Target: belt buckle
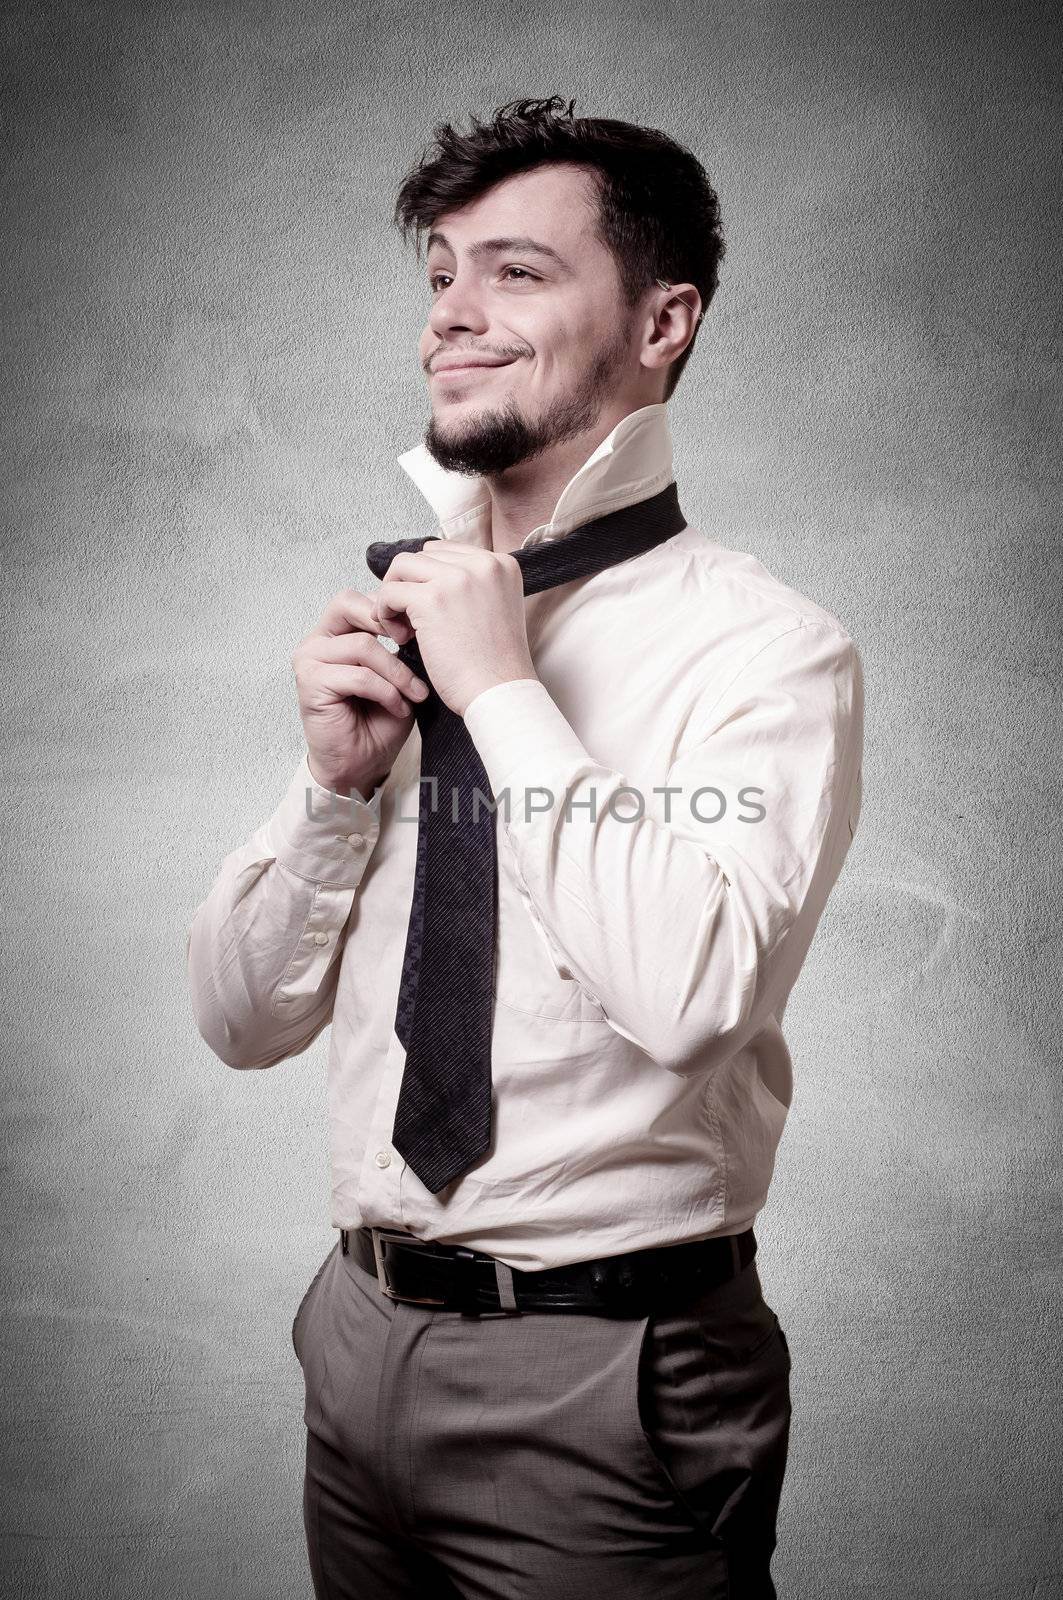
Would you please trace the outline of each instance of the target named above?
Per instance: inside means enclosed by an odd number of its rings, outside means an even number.
[[[491,1307],[481,1307],[478,1302],[475,1270],[476,1254],[473,1250],[460,1246],[455,1248],[452,1266],[450,1306],[465,1313],[477,1314]]]
[[[371,1227],[374,1254],[378,1283],[383,1293],[397,1302],[434,1305],[441,1306],[445,1304],[445,1300],[426,1297],[416,1297],[400,1295],[392,1286],[387,1275],[385,1246],[388,1241],[416,1243],[416,1239],[411,1235],[395,1231]]]
[[[625,1259],[604,1258],[591,1264],[589,1271],[593,1288],[607,1314],[617,1316],[642,1315],[645,1303],[645,1288],[638,1282],[632,1263]]]

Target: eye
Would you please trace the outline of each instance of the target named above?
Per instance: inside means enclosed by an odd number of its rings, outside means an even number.
[[[538,281],[537,277],[521,266],[511,265],[503,269],[503,276],[510,273],[518,273],[523,276],[515,281],[527,281],[531,282]],[[442,272],[437,272],[429,276],[428,283],[433,294],[438,292],[437,286],[441,278],[449,278],[449,274]]]

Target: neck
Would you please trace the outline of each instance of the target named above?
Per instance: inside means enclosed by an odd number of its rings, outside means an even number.
[[[603,410],[592,428],[498,474],[490,475],[487,480],[491,496],[491,548],[498,553],[510,553],[519,548],[530,531],[548,522],[565,487],[601,442],[633,407],[621,405]]]

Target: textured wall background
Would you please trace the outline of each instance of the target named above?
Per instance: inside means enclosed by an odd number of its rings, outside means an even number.
[[[721,189],[729,248],[722,287],[671,409],[684,504],[705,532],[745,550],[835,612],[862,646],[868,701],[864,818],[788,1016],[798,1087],[770,1201],[758,1224],[762,1276],[793,1348],[795,1423],[775,1570],[783,1597],[1012,1597],[1060,1594],[1060,1049],[1060,619],[1058,15],[1054,7],[573,2],[479,11],[473,4],[8,6],[5,10],[5,534],[4,1123],[4,1593],[30,1597],[309,1597],[301,1518],[302,1389],[288,1330],[302,1292],[329,1245],[323,1042],[268,1074],[233,1074],[197,1038],[184,985],[184,931],[222,856],[271,812],[302,750],[288,655],[336,588],[363,581],[367,541],[429,530],[426,507],[395,463],[428,416],[414,347],[427,292],[388,224],[395,187],[438,121],[524,94],[574,94],[578,109],[662,126],[698,151]]]

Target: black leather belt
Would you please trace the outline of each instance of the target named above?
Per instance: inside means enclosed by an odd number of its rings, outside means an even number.
[[[383,1292],[396,1300],[467,1312],[539,1310],[572,1311],[610,1316],[642,1316],[655,1309],[677,1308],[696,1299],[700,1292],[737,1274],[756,1254],[757,1245],[752,1227],[737,1235],[721,1236],[648,1249],[536,1271],[513,1268],[493,1256],[386,1229],[363,1227],[341,1230],[341,1249],[376,1277]]]

